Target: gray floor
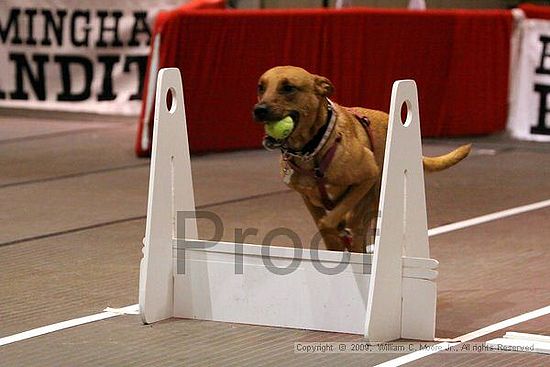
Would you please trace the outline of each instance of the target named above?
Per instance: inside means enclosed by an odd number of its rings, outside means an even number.
[[[92,121],[77,122],[6,116],[0,116],[0,294],[0,337],[61,321],[100,312],[106,307],[119,307],[137,303],[139,261],[144,230],[149,160],[135,158],[132,150],[135,127],[134,122]],[[171,320],[143,327],[138,316],[121,316],[0,347],[0,366],[81,366],[264,365],[283,366],[306,365],[374,365],[397,356],[392,354],[334,354],[330,355],[294,354],[293,344],[300,341],[361,341],[360,336],[186,320]],[[441,338],[455,337],[495,322],[550,304],[550,272],[549,268],[550,208],[532,212],[431,238],[432,256],[440,261],[437,336]],[[426,139],[424,154],[439,154],[464,141],[474,141],[473,155],[458,166],[426,177],[429,228],[550,198],[550,144],[517,143],[502,135],[468,139]],[[259,150],[197,156],[192,159],[196,201],[199,208],[210,210],[222,217],[225,226],[224,239],[231,239],[235,228],[258,227],[259,235],[248,240],[258,244],[263,234],[276,227],[283,226],[293,229],[307,242],[316,230],[300,199],[280,182],[276,154]],[[470,356],[440,354],[410,365],[474,365]],[[547,316],[511,329],[516,331],[550,333],[550,321]],[[478,365],[505,365],[509,359],[506,354],[476,356]],[[520,365],[543,365],[539,355],[522,355]],[[200,236],[208,238],[211,227],[199,221]]]

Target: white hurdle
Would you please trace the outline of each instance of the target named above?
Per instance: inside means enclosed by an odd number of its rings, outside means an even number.
[[[143,322],[150,323],[173,317],[361,334],[371,341],[387,341],[403,338],[433,341],[435,329],[437,261],[429,258],[417,93],[414,80],[396,81],[393,86],[380,203],[379,233],[376,237],[373,255],[198,240],[196,219],[176,220],[178,211],[195,212],[183,92],[180,73],[177,68],[161,69],[158,75],[146,229],[140,272],[139,304]],[[407,119],[401,123],[401,105],[407,105]],[[166,96],[171,91],[173,98],[171,109],[167,107]]]

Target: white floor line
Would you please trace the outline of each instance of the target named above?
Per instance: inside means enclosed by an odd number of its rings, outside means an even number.
[[[524,314],[522,314],[514,317],[480,329],[458,337],[456,338],[457,342],[445,342],[434,345],[432,348],[411,353],[395,359],[384,362],[373,367],[397,367],[417,360],[447,349],[456,345],[476,339],[480,337],[508,327],[536,318],[550,314],[550,305]]]
[[[118,309],[112,309],[108,308],[102,313],[65,321],[33,329],[6,337],[0,338],[0,346],[61,330],[125,314],[136,314],[139,305],[131,305]],[[539,202],[497,212],[463,221],[450,224],[431,229],[427,232],[430,237],[441,234],[503,218],[550,206],[550,199]],[[446,342],[437,345],[445,346],[443,345],[451,346],[459,343],[455,343]],[[399,364],[383,364],[379,366],[399,366],[406,362]],[[411,355],[421,355],[423,352],[415,352]],[[407,355],[392,361],[397,361],[410,355]],[[426,356],[434,353],[427,352]],[[424,357],[423,355],[412,360]],[[393,362],[391,361],[385,363]]]
[[[548,335],[533,334],[517,332],[508,332],[502,337],[505,339],[514,339],[523,340],[538,341],[548,343],[550,343],[550,336]]]
[[[118,309],[107,308],[104,312],[97,314],[87,316],[57,323],[33,329],[6,337],[0,338],[0,346],[6,345],[27,339],[46,334],[65,329],[85,324],[110,318],[126,314],[138,314],[139,305],[135,304]]]
[[[499,338],[498,338],[487,341],[485,344],[490,347],[501,350],[507,350],[510,352],[515,351],[513,352],[529,353],[546,354],[550,355],[550,343],[533,340],[517,339]]]
[[[526,205],[497,212],[450,224],[438,227],[428,230],[429,237],[438,235],[484,223],[527,212],[548,207],[550,206],[550,199]]]
[[[525,353],[537,353],[550,354],[550,336],[544,335],[513,332],[507,332],[503,337],[490,340],[486,342],[487,345],[499,348],[503,346],[509,347],[512,352],[518,350]]]

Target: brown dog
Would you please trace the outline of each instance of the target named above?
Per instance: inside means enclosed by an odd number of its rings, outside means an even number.
[[[311,74],[302,68],[288,66],[271,68],[260,77],[258,87],[258,101],[253,110],[255,120],[263,123],[280,120],[287,116],[293,117],[294,125],[292,133],[281,142],[267,136],[263,140],[267,149],[280,148],[282,152],[281,173],[286,183],[301,195],[319,230],[328,249],[341,251],[345,249],[355,252],[364,252],[370,223],[378,211],[380,185],[388,120],[388,115],[381,111],[359,108],[346,108],[331,102],[328,98],[333,91],[333,85],[327,78]],[[465,145],[443,156],[431,158],[423,157],[423,163],[425,171],[439,171],[454,165],[470,153],[470,145]]]

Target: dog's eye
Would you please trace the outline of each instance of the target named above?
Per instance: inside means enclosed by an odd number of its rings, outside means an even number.
[[[259,84],[257,88],[257,92],[260,94],[265,92],[265,87],[263,86],[265,85]]]
[[[289,94],[294,92],[298,89],[294,86],[290,85],[283,85],[281,88],[282,93]]]

